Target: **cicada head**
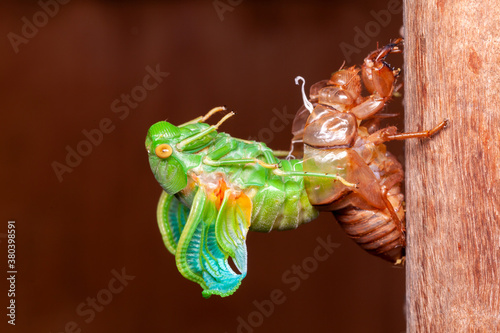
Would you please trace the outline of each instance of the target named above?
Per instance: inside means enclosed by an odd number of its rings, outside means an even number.
[[[165,121],[161,121],[151,126],[147,135],[145,145],[148,152],[150,167],[155,177],[164,190],[171,195],[175,194],[185,188],[187,184],[187,172],[192,168],[200,164],[202,157],[198,152],[210,144],[216,133],[205,133],[209,125],[202,123],[192,124],[180,127],[175,126]]]

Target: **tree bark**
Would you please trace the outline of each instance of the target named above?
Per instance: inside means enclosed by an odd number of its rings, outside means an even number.
[[[431,128],[445,118],[449,119],[449,126],[429,140],[408,140],[406,144],[407,242],[407,332],[500,332],[500,131],[500,5],[497,0],[478,1],[474,0],[404,0],[405,56],[405,131],[419,131]]]

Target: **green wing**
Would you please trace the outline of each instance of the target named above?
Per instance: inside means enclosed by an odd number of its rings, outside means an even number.
[[[246,195],[233,193],[232,190],[226,190],[219,208],[220,199],[213,193],[207,193],[204,188],[199,187],[190,210],[173,197],[163,191],[158,206],[158,221],[165,245],[175,256],[178,269],[184,277],[200,284],[204,290],[202,294],[205,298],[215,294],[222,296],[231,295],[239,286],[247,271],[247,256],[245,240],[250,223],[251,203]],[[231,255],[240,273],[234,272],[227,261]]]
[[[218,243],[225,253],[232,257],[237,268],[242,272],[247,272],[247,261],[246,236],[250,226],[252,207],[251,200],[244,194],[236,193],[229,189],[225,191],[223,200],[216,221],[216,238]]]
[[[168,250],[175,255],[178,242],[189,214],[189,208],[181,204],[174,196],[170,195],[163,191],[158,202],[157,213],[157,221],[164,242]]]

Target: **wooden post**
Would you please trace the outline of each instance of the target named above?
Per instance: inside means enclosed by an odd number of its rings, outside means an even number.
[[[430,140],[407,140],[406,145],[406,176],[408,245],[407,252],[407,332],[500,332],[500,69],[500,6],[497,0],[404,0],[405,56],[405,79],[406,131],[429,129],[445,118],[450,120],[449,126]]]

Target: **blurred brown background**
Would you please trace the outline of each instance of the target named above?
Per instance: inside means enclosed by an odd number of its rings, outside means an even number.
[[[228,1],[39,1],[4,1],[0,4],[2,41],[0,86],[2,166],[2,190],[0,230],[0,259],[3,277],[6,273],[6,244],[7,220],[17,220],[16,327],[6,325],[7,285],[4,277],[0,285],[1,325],[11,332],[303,332],[404,332],[404,271],[367,254],[346,238],[329,213],[323,213],[319,219],[294,231],[266,234],[251,233],[248,238],[249,270],[239,290],[232,297],[203,299],[200,286],[183,278],[177,271],[173,257],[164,247],[157,229],[155,211],[160,189],[150,171],[144,147],[145,134],[150,125],[165,118],[176,125],[203,114],[212,107],[224,104],[238,113],[221,127],[233,136],[264,140],[275,149],[288,149],[291,121],[282,114],[293,114],[301,104],[300,90],[292,81],[296,75],[304,76],[308,85],[326,78],[347,59],[347,65],[360,63],[368,52],[398,36],[402,18],[394,9],[401,1]],[[300,278],[290,270],[313,257],[320,236],[341,245],[306,277]],[[86,153],[57,176],[53,165],[66,165],[67,147]],[[96,145],[86,145],[84,132],[98,128],[105,121],[113,131],[95,136]],[[258,304],[269,304],[271,291],[281,289],[284,301],[271,310],[259,310]],[[146,74],[158,68],[162,76],[151,90],[141,89]],[[114,276],[124,272],[129,278],[124,287]],[[390,111],[401,112],[401,100],[392,101]],[[279,131],[270,131],[272,119],[278,117]],[[128,107],[121,95],[135,95]],[[392,56],[391,63],[401,66],[400,56]],[[359,31],[366,31],[372,36],[360,37]],[[100,300],[92,311],[92,299]],[[294,284],[283,276],[295,277]]]

